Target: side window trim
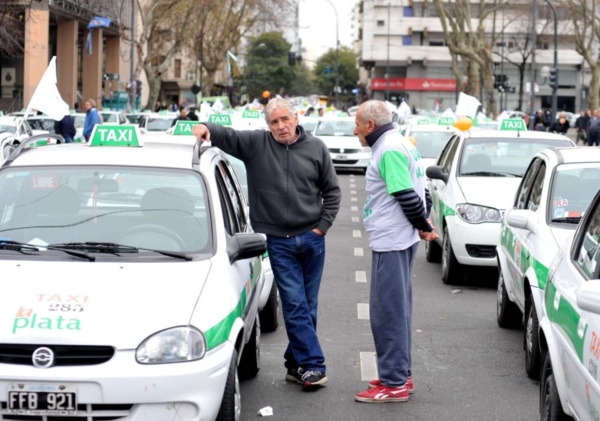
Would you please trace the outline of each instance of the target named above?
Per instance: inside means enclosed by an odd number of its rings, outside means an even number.
[[[542,160],[538,158],[534,158],[523,178],[518,190],[519,194],[515,195],[515,200],[514,207],[517,209],[526,209],[526,205],[529,199],[531,191],[531,186],[537,177],[538,172],[542,162]],[[523,189],[527,189],[524,192]]]

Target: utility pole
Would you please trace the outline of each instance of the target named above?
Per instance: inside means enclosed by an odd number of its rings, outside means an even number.
[[[135,37],[135,0],[131,0],[131,34],[130,57],[130,111],[133,111],[135,109],[137,92],[137,84],[134,78],[134,62],[135,44],[136,46]]]
[[[535,52],[536,50],[536,16],[537,12],[536,7],[536,0],[532,0],[532,51],[531,74],[530,99],[530,129],[533,130],[535,129],[534,115],[535,111],[535,94],[536,72]]]
[[[554,21],[554,47],[553,66],[555,77],[555,81],[552,85],[552,106],[551,125],[556,120],[557,108],[557,96],[558,82],[559,74],[557,64],[557,51],[558,45],[557,22],[557,14],[556,10],[554,6],[549,0],[544,0],[550,7],[553,13]]]
[[[390,74],[389,76],[390,70],[390,26],[391,28],[390,15],[391,3],[388,3],[388,9],[387,30],[388,28],[387,37],[387,55],[386,76],[386,91],[385,100],[389,101],[390,95]]]
[[[336,109],[339,109],[339,89],[340,91],[339,82],[339,21],[337,12],[336,8],[333,3],[329,0],[326,1],[332,6],[336,17],[336,54],[335,84],[334,89],[335,93],[335,97]]]

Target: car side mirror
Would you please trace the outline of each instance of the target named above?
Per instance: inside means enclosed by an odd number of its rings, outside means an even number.
[[[585,282],[577,291],[576,296],[576,300],[578,307],[583,310],[588,311],[592,313],[600,315],[600,282],[596,281]]]
[[[508,211],[508,213],[506,216],[506,223],[510,226],[514,228],[523,229],[535,233],[537,225],[534,218],[534,214],[531,210],[521,209],[513,209]]]
[[[431,166],[426,169],[426,174],[428,178],[433,179],[437,179],[442,181],[446,184],[450,175],[446,172],[445,172],[442,166]]]
[[[236,261],[259,256],[265,253],[266,249],[266,235],[255,233],[237,233],[230,238],[227,245],[227,252],[229,256],[230,263],[234,263]]]

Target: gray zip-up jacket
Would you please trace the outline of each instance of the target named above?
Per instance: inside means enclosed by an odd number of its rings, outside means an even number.
[[[251,223],[255,231],[269,235],[282,237],[299,235],[316,228],[326,233],[331,226],[338,212],[341,200],[341,193],[336,173],[327,148],[322,140],[306,134],[301,126],[297,126],[298,140],[289,146],[277,142],[268,131],[258,130],[240,131],[212,123],[203,123],[208,127],[212,144],[244,162],[247,172]]]

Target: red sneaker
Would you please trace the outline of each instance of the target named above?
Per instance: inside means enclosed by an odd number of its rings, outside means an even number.
[[[408,377],[406,384],[409,394],[412,394],[414,391],[414,384],[412,378],[413,377]],[[376,379],[369,382],[368,385],[369,388],[373,388],[377,387],[381,385],[380,379]]]
[[[377,387],[369,388],[366,390],[355,395],[355,400],[359,402],[374,403],[382,403],[405,402],[409,400],[409,393],[407,387],[403,386],[394,388],[389,388],[381,385]]]

